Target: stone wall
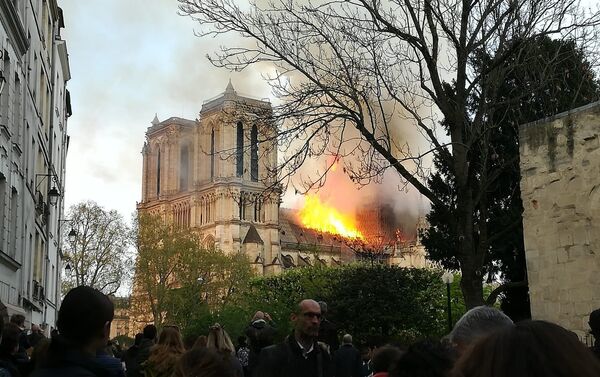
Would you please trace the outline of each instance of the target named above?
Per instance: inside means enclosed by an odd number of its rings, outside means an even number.
[[[520,129],[521,188],[524,210],[524,234],[532,313],[533,318],[552,321],[574,331],[583,339],[589,330],[587,322],[589,313],[600,305],[600,101],[592,104],[536,122],[522,125]]]

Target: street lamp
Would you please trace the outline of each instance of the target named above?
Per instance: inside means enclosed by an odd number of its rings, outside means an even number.
[[[77,234],[73,228],[71,228],[71,229],[67,236],[70,243],[74,243],[76,240]]]
[[[452,329],[452,324],[451,303],[451,293],[450,286],[452,283],[454,279],[452,272],[448,271],[446,271],[442,276],[442,281],[446,284],[447,292],[447,304],[448,326],[448,331],[449,333]]]
[[[65,265],[65,272],[68,274],[66,275],[70,275],[72,269],[70,263],[67,263],[66,267]]]
[[[50,190],[47,193],[49,202],[52,206],[56,206],[58,200],[61,195],[54,184],[58,184],[58,177],[54,174],[36,174],[35,176],[36,180],[36,184],[35,188],[36,192],[41,184],[46,178],[50,178],[54,183]],[[39,176],[43,178],[38,181]]]

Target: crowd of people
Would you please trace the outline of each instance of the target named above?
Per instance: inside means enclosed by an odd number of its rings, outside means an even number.
[[[134,344],[125,351],[108,341],[115,308],[109,298],[97,290],[83,286],[69,290],[60,307],[55,330],[48,340],[38,326],[32,324],[30,333],[25,328],[25,317],[14,314],[5,325],[5,315],[0,315],[0,377],[218,377],[506,377],[536,376],[553,377],[577,376],[582,377],[600,376],[600,341],[588,349],[574,333],[550,322],[530,320],[516,323],[497,309],[484,306],[471,309],[457,322],[450,334],[440,340],[423,340],[410,345],[389,344],[355,347],[351,334],[343,334],[340,345],[337,327],[326,318],[327,304],[306,298],[294,308],[290,318],[294,328],[290,334],[278,334],[277,327],[268,313],[257,311],[235,347],[226,330],[218,323],[210,327],[206,335],[183,339],[178,326],[162,326],[160,333],[154,325],[147,325],[135,338]],[[592,336],[600,340],[600,309],[591,313],[589,320]]]

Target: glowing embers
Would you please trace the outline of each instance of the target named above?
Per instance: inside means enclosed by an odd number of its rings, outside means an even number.
[[[299,215],[300,220],[306,228],[313,229],[323,232],[340,235],[344,237],[364,239],[363,235],[357,229],[355,220],[353,216],[342,214],[336,209],[321,202],[317,196],[313,195],[306,195],[304,205],[300,210]]]

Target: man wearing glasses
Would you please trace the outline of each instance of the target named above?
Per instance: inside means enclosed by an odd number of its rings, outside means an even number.
[[[282,343],[265,348],[261,351],[258,364],[253,377],[330,377],[330,354],[317,341],[321,319],[321,310],[317,302],[308,298],[300,302],[295,311],[290,315],[294,326],[294,331]]]

